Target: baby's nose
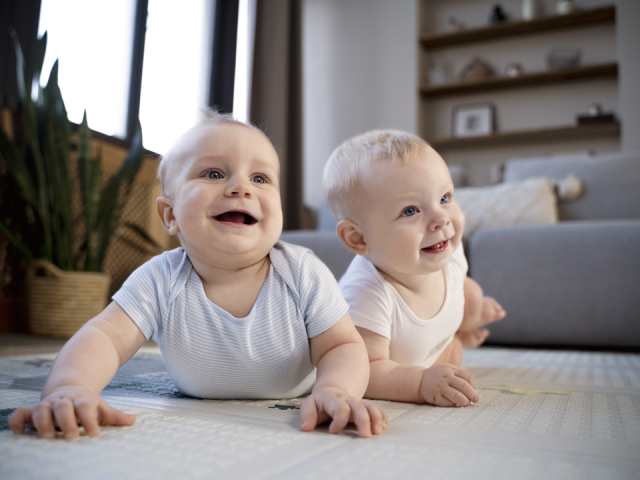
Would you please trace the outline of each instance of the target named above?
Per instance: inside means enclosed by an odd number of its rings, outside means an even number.
[[[434,231],[438,229],[441,229],[445,227],[450,224],[450,220],[449,217],[443,214],[438,214],[440,215],[435,215],[431,220],[429,226],[429,230]]]
[[[236,196],[247,197],[251,197],[252,193],[250,185],[248,181],[239,180],[231,184],[227,190],[227,195]]]

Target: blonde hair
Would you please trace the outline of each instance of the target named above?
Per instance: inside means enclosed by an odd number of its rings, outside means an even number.
[[[248,127],[265,136],[264,132],[253,124],[243,122],[235,118],[232,113],[220,113],[216,107],[209,107],[201,110],[200,120],[191,128],[206,124],[222,124],[226,123],[236,124]],[[159,163],[157,177],[160,182],[162,188],[163,194],[166,194],[168,185],[166,181],[168,168],[176,156],[176,147],[180,142],[179,138],[165,154],[159,157]]]
[[[407,164],[415,160],[428,145],[426,141],[415,135],[406,132],[393,130],[373,130],[348,139],[335,149],[324,168],[323,181],[323,188],[325,200],[329,206],[338,222],[349,218],[350,194],[357,185],[362,173],[369,165],[379,162],[387,162],[399,166]]]

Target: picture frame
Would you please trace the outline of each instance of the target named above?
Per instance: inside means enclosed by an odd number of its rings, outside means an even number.
[[[480,103],[478,104],[462,105],[454,108],[452,116],[452,137],[459,138],[481,136],[489,135],[493,133],[495,128],[495,109],[493,104],[489,103]]]

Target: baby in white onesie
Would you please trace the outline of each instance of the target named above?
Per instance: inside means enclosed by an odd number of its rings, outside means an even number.
[[[372,398],[450,406],[466,406],[479,400],[472,375],[461,368],[463,348],[477,347],[487,338],[488,330],[482,326],[505,317],[506,313],[493,298],[484,297],[478,284],[466,276],[468,267],[461,243],[465,217],[454,199],[453,184],[446,164],[433,148],[417,136],[397,131],[372,131],[347,140],[334,151],[324,170],[324,190],[326,199],[338,222],[337,233],[346,246],[357,255],[340,282],[342,292],[349,305],[349,312],[367,347],[371,370],[366,396]]]

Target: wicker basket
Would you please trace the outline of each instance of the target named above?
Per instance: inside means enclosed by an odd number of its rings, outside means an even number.
[[[29,321],[31,333],[64,338],[69,338],[81,328],[86,322],[100,313],[106,307],[110,278],[109,274],[89,272],[70,272],[61,270],[47,260],[39,260],[31,261],[27,274]],[[43,269],[49,272],[54,276],[36,276],[37,269]]]

